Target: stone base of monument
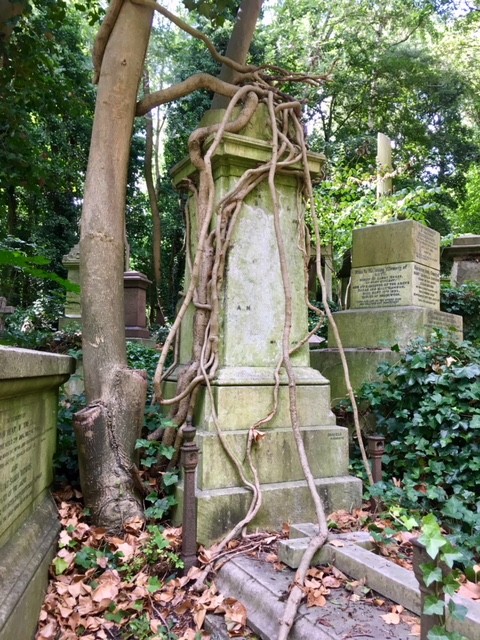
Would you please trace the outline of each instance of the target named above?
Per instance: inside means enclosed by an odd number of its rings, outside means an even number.
[[[413,340],[420,337],[428,339],[436,327],[448,332],[455,341],[461,341],[463,336],[463,317],[423,307],[386,307],[379,309],[355,309],[333,313],[339,331],[347,360],[352,388],[357,391],[364,383],[378,379],[377,368],[381,362],[395,363],[399,358],[399,353],[390,349],[396,344],[401,351]],[[333,348],[312,350],[310,355],[312,367],[316,369],[330,381],[332,406],[348,395],[339,351],[332,331],[329,330],[328,343]]]
[[[15,536],[0,549],[0,578],[2,598],[0,604],[0,640],[11,640],[15,638],[29,639],[34,637],[35,632],[48,581],[48,568],[55,554],[57,538],[60,530],[56,507],[51,498],[46,498],[22,526]]]
[[[209,545],[244,517],[250,505],[251,492],[243,487],[237,470],[226,453],[218,435],[215,421],[222,432],[227,445],[244,464],[245,475],[252,481],[252,475],[246,463],[246,448],[249,430],[261,416],[267,416],[273,407],[272,369],[267,368],[227,367],[220,370],[212,389],[213,401],[204,390],[195,419],[200,457],[197,473],[198,539],[201,544]],[[297,394],[301,431],[311,469],[319,491],[325,499],[327,510],[355,508],[361,504],[362,489],[360,480],[348,477],[349,452],[348,429],[335,425],[335,417],[330,410],[330,388],[324,377],[309,367],[296,367]],[[258,427],[262,435],[253,447],[252,456],[262,486],[263,500],[261,510],[251,524],[252,528],[279,528],[302,513],[306,517],[314,518],[314,508],[304,477],[290,423],[287,381],[283,373],[279,393],[278,412],[273,420]],[[174,517],[177,524],[182,520],[183,486],[177,488],[178,506]],[[167,383],[166,392],[170,397],[173,393],[173,380]]]
[[[243,487],[228,488],[200,491],[196,494],[199,508],[197,523],[197,539],[199,543],[208,546],[233,528],[246,514],[251,502],[251,492]],[[249,526],[249,529],[278,530],[286,523],[291,523],[301,514],[305,517],[308,513],[311,520],[315,521],[316,515],[310,492],[305,481],[296,481],[267,484],[261,484],[262,498],[262,505],[258,514]],[[327,514],[340,509],[351,511],[361,505],[362,485],[360,480],[346,475],[340,477],[316,479],[315,484],[324,503]],[[178,502],[176,523],[180,525],[183,502],[183,486],[180,485],[176,495]]]
[[[462,340],[463,320],[461,316],[423,307],[410,306],[390,307],[371,309],[354,309],[333,313],[342,341],[343,348],[367,348],[372,349],[389,348],[397,344],[401,349],[414,339],[421,337],[428,339],[435,328],[452,332],[452,337]],[[328,342],[329,348],[336,348],[334,333],[329,329]]]
[[[386,362],[392,364],[398,361],[400,354],[390,349],[363,349],[345,348],[345,354],[348,366],[350,379],[353,389],[358,389],[364,384],[378,379],[377,368],[381,363]],[[331,393],[331,403],[334,407],[339,401],[347,397],[347,390],[339,349],[312,349],[310,354],[312,367],[316,369],[330,381]]]

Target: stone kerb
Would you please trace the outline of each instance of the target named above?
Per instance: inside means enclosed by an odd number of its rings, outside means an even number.
[[[59,528],[55,507],[48,495],[48,489],[53,479],[52,459],[55,450],[58,396],[59,386],[69,378],[75,367],[75,361],[71,357],[0,346],[0,640],[11,640],[22,629],[22,637],[28,638],[33,636],[47,580],[48,566],[52,556]]]
[[[221,446],[213,417],[214,412],[218,419],[218,425],[241,460],[245,460],[245,448],[249,428],[272,411],[274,374],[282,344],[284,309],[284,295],[273,222],[273,205],[268,183],[259,184],[245,199],[233,233],[223,283],[219,341],[219,369],[212,384],[214,407],[207,393],[201,392],[195,420],[201,460],[197,473],[198,539],[207,545],[226,532],[244,516],[248,509],[251,493],[242,487],[236,471]],[[315,471],[317,485],[329,508],[351,508],[361,500],[361,488],[357,480],[348,477],[348,446],[346,429],[336,426],[331,412],[328,380],[310,367],[309,350],[306,343],[292,357],[297,384],[301,430]],[[263,489],[264,503],[252,526],[279,527],[295,513],[313,513],[306,483],[303,479],[291,430],[288,406],[288,386],[286,378],[282,378],[277,417],[261,427],[267,438],[256,447],[255,457]],[[292,347],[307,335],[307,311],[304,299],[305,286],[304,255],[300,248],[299,224],[302,220],[304,204],[300,194],[300,165],[279,174],[276,183],[279,195],[281,223],[293,293]],[[257,114],[256,120],[238,134],[225,134],[212,159],[217,202],[232,189],[245,170],[271,160],[271,143],[264,138],[268,135],[267,115],[262,106]],[[165,395],[172,397],[180,368],[190,361],[192,350],[193,309],[189,309],[183,324],[180,339],[180,364],[167,381]],[[196,181],[196,170],[187,159],[174,168],[173,180],[178,185],[187,178]],[[309,168],[312,175],[320,174],[324,161],[323,155],[310,154]],[[193,198],[189,204],[191,238],[196,238],[197,224]],[[202,125],[217,123],[223,112],[207,113]],[[181,506],[183,495],[181,485],[177,497]],[[181,513],[180,507],[177,511],[177,523]],[[209,147],[212,137],[204,143]]]

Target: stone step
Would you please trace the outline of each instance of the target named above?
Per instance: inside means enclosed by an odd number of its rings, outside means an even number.
[[[250,491],[242,487],[205,490],[197,490],[196,494],[198,507],[197,536],[199,543],[209,545],[220,538],[243,518],[248,511],[252,495]],[[262,496],[262,503],[260,511],[249,526],[250,530],[260,529],[277,530],[287,523],[303,520],[314,520],[315,510],[306,481],[261,484]],[[316,479],[315,484],[325,503],[328,512],[338,509],[352,510],[361,504],[362,484],[359,479],[348,476]],[[182,517],[183,493],[183,484],[177,487],[176,496],[178,504],[174,514],[174,524],[180,524]]]
[[[291,427],[272,429],[267,428],[261,430],[264,434],[259,442],[253,445],[252,456],[261,483],[274,483],[303,480],[304,476]],[[317,478],[344,476],[348,475],[349,455],[348,429],[333,425],[302,428],[301,432],[313,476]],[[200,460],[197,472],[197,485],[200,490],[234,487],[241,484],[241,479],[235,466],[226,454],[220,438],[214,433],[197,430],[197,442],[201,452]],[[242,462],[246,476],[252,480],[252,474],[246,459],[246,449],[248,438],[248,431],[228,431],[222,435],[228,446]]]

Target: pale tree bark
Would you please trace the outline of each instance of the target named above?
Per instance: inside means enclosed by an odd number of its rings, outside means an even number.
[[[77,414],[75,424],[79,453],[80,475],[86,504],[91,510],[95,522],[111,529],[121,527],[125,520],[132,517],[143,517],[142,501],[135,483],[134,444],[140,434],[146,397],[146,373],[128,369],[126,357],[123,289],[125,204],[128,161],[137,94],[151,27],[153,9],[125,2],[121,6],[104,50],[100,71],[95,114],[85,188],[81,225],[80,264],[82,299],[83,351],[87,408]]]

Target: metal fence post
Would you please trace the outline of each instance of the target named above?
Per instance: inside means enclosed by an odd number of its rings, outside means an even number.
[[[383,436],[376,434],[367,436],[367,446],[369,455],[372,461],[372,474],[374,483],[381,482],[383,473],[382,470],[382,457],[384,453],[385,444],[385,440]]]
[[[184,572],[187,573],[190,568],[196,564],[197,558],[197,505],[195,492],[196,486],[195,472],[198,463],[199,449],[194,441],[196,433],[196,429],[193,425],[191,419],[187,419],[187,423],[183,430],[183,444],[181,448],[181,462],[183,470],[184,493],[183,498],[182,553],[182,559],[184,563]]]

